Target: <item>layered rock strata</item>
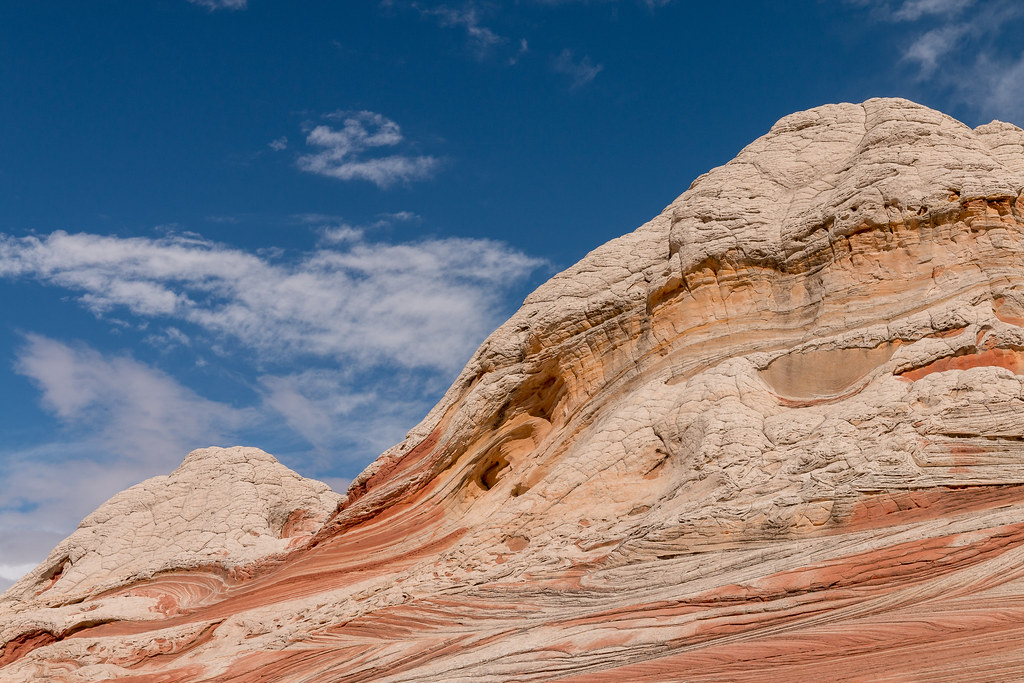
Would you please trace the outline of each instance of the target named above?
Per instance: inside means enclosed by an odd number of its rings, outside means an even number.
[[[166,481],[152,480],[115,497],[0,600],[0,678],[6,680],[273,681],[712,681],[920,679],[1000,681],[1024,677],[1024,326],[1024,131],[999,121],[975,129],[904,99],[819,107],[784,118],[730,162],[705,174],[651,222],[601,247],[535,291],[513,317],[485,341],[443,399],[405,441],[380,456],[340,499],[252,449],[193,453]],[[183,482],[198,469],[240,492],[237,496],[194,495]]]

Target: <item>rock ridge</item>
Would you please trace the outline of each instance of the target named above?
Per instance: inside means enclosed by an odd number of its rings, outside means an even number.
[[[426,419],[358,476],[344,498],[291,472],[255,448],[196,451],[175,472],[116,495],[0,601],[0,673],[5,680],[323,680],[370,681],[643,680],[736,681],[903,678],[1001,680],[1019,676],[1024,600],[1024,166],[1024,130],[1000,121],[975,128],[905,99],[873,99],[860,104],[827,105],[785,117],[726,164],[703,175],[653,220],[596,250],[531,293],[517,313],[486,340]],[[160,525],[209,506],[177,485],[208,471],[211,484],[245,489],[223,515],[224,527]],[[118,566],[104,565],[96,538],[126,538],[117,552],[146,551]],[[153,545],[131,539],[132,529],[149,529]],[[144,524],[130,517],[165,505]]]

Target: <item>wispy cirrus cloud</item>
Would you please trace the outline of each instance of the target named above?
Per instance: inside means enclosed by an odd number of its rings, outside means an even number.
[[[957,103],[984,117],[998,117],[1019,123],[1024,122],[1024,65],[1024,44],[1015,28],[1024,13],[1024,6],[1013,0],[854,0],[846,0],[851,4],[869,9],[875,20],[910,28],[914,37],[902,50],[902,61],[916,69],[918,80],[952,97]]]
[[[593,81],[604,68],[602,64],[594,64],[588,55],[577,58],[572,50],[566,48],[552,60],[552,70],[556,73],[569,77],[570,83],[570,89],[577,89]]]
[[[393,148],[406,141],[398,124],[380,114],[369,111],[337,111],[323,117],[327,122],[308,126],[305,141],[310,151],[298,157],[297,166],[303,171],[344,181],[363,180],[371,182],[384,189],[397,183],[430,178],[440,166],[440,159],[427,155],[395,154],[373,155],[377,150]]]
[[[939,68],[942,62],[950,53],[955,51],[958,43],[970,30],[970,25],[954,24],[937,28],[929,31],[915,40],[904,52],[904,59],[916,63],[920,70],[920,76],[924,78],[931,77]]]
[[[428,3],[405,0],[381,0],[381,6],[390,9],[404,9],[416,12],[419,16],[441,28],[459,30],[464,34],[467,47],[476,59],[483,60],[489,57],[499,56],[505,58],[509,65],[515,65],[528,51],[528,41],[522,37],[514,39],[493,29],[489,22],[501,21],[505,9],[492,2],[476,0],[465,0],[461,2],[439,3]]]
[[[482,60],[488,56],[501,55],[509,66],[517,65],[525,55],[531,54],[530,43],[526,37],[512,38],[509,31],[493,30],[492,25],[508,25],[508,19],[524,11],[516,2],[516,8],[478,0],[465,0],[460,3],[432,4],[406,0],[381,0],[380,6],[387,9],[402,8],[418,12],[420,16],[443,28],[458,28],[464,30],[469,45],[478,59]],[[569,77],[571,88],[576,89],[592,81],[604,67],[600,64],[594,64],[588,56],[576,57],[571,50],[567,49],[552,57],[552,69],[557,73]],[[574,5],[619,5],[623,0],[531,0],[523,5],[544,8]],[[643,6],[652,12],[657,9],[672,4],[675,0],[633,0],[634,4]]]

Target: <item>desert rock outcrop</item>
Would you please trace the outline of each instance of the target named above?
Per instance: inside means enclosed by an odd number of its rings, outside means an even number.
[[[1007,680],[1024,676],[1024,328],[1024,130],[997,121],[973,130],[947,116],[902,99],[825,106],[785,117],[730,162],[705,174],[651,222],[597,249],[530,295],[519,312],[485,341],[443,399],[408,437],[365,469],[343,498],[292,474],[259,450],[196,451],[174,474],[135,486],[100,508],[39,567],[0,598],[0,679],[11,680],[255,681],[826,680]],[[186,474],[208,466],[209,496],[179,486]]]

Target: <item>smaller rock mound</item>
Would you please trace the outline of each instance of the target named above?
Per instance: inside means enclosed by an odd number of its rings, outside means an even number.
[[[66,604],[147,578],[164,571],[219,567],[232,572],[301,544],[334,511],[341,497],[322,482],[303,478],[260,449],[244,447],[216,448],[195,449],[171,475],[153,477],[116,495],[83,520],[76,531],[55,547],[46,560],[9,589],[0,602]]]

